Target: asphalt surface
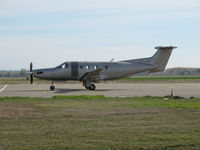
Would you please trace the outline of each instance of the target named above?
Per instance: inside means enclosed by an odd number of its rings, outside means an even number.
[[[27,97],[25,96],[32,97],[51,97],[57,95],[104,95],[110,97],[122,97],[143,96],[163,96],[170,95],[171,89],[173,89],[175,94],[176,95],[186,97],[200,97],[200,83],[174,83],[165,84],[167,83],[158,84],[154,84],[150,83],[146,84],[142,84],[112,83],[98,83],[100,84],[96,84],[96,91],[90,91],[85,89],[82,85],[83,84],[55,84],[56,88],[54,92],[49,90],[50,85],[48,84],[35,84],[31,85],[27,84],[4,85],[0,85],[0,97],[6,97],[4,96],[10,97],[14,96]]]

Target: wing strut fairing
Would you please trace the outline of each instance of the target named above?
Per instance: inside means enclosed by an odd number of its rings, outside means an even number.
[[[95,82],[99,80],[100,80],[100,74],[103,69],[99,68],[100,69],[97,69],[93,71],[85,73],[79,80],[80,81],[94,81],[92,82],[96,81]]]

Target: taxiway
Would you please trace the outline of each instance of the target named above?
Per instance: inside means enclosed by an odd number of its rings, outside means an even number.
[[[97,90],[95,91],[90,91],[85,89],[82,85],[83,84],[62,84],[58,83],[60,84],[55,84],[57,90],[53,91],[49,91],[49,84],[35,84],[31,85],[27,84],[18,84],[0,85],[0,97],[11,97],[15,96],[24,97],[51,97],[57,95],[103,95],[109,97],[124,97],[145,96],[163,96],[170,95],[171,90],[173,89],[175,93],[175,95],[186,97],[200,97],[200,83],[163,83],[159,84],[149,83],[145,84],[145,83],[140,84],[118,83],[108,83],[110,84],[102,83],[96,84]]]

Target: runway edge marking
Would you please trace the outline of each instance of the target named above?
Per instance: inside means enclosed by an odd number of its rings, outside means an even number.
[[[0,88],[0,93],[4,91],[7,87],[9,85],[5,85],[1,90]]]

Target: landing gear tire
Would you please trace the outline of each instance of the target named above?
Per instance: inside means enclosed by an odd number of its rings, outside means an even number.
[[[83,81],[83,85],[86,89],[91,90],[95,90],[96,88],[97,87],[93,84],[90,83],[92,82],[87,81]]]
[[[55,90],[55,86],[52,85],[50,88],[51,91],[54,91]]]
[[[97,87],[93,84],[92,83],[89,87],[89,90],[93,90],[93,92],[96,88]]]

